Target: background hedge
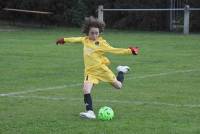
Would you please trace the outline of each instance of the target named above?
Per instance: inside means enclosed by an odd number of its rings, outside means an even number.
[[[51,25],[79,26],[80,26],[82,22],[86,16],[97,16],[97,12],[98,5],[102,4],[106,8],[166,8],[170,7],[169,0],[10,0],[4,1],[6,0],[0,0],[0,9],[5,7],[10,8],[18,8],[20,9],[31,10],[48,11],[53,12],[53,15],[40,15],[23,13],[0,11],[0,19],[5,20],[16,21],[26,23],[39,23]],[[105,20],[108,27],[125,29],[129,28],[147,30],[169,30],[169,12],[114,12],[110,12],[105,14]],[[195,11],[191,13],[191,20],[190,25],[192,31],[200,31],[200,11]],[[183,4],[188,4],[192,7],[200,7],[200,0],[183,0]],[[181,22],[183,21],[183,17],[180,17],[179,20]]]

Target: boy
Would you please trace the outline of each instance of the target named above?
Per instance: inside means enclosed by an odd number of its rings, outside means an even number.
[[[65,43],[82,43],[84,47],[84,51],[85,77],[83,87],[84,101],[86,108],[86,112],[81,112],[80,115],[81,117],[91,119],[95,119],[96,117],[94,112],[93,111],[92,102],[91,91],[93,87],[94,84],[98,84],[100,80],[101,81],[107,82],[109,83],[114,87],[118,89],[121,89],[124,78],[124,74],[128,72],[130,67],[126,66],[118,66],[117,69],[118,73],[117,78],[114,74],[107,66],[110,62],[104,55],[104,53],[123,54],[130,54],[137,55],[139,50],[139,48],[135,47],[129,47],[128,49],[118,48],[114,48],[109,45],[101,36],[100,38],[100,33],[104,32],[105,23],[100,21],[97,19],[93,17],[90,17],[86,18],[81,31],[87,35],[84,37],[80,37],[62,38],[56,41],[57,46],[59,44],[63,45]]]

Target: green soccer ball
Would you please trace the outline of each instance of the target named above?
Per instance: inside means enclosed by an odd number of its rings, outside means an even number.
[[[112,108],[105,106],[103,108],[102,106],[99,110],[98,115],[98,119],[105,121],[108,120],[112,120],[114,116],[114,112],[113,112]]]

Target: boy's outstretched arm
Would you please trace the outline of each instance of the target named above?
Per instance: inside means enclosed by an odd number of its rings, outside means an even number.
[[[126,49],[124,48],[115,48],[111,46],[110,46],[105,40],[103,49],[99,50],[102,51],[107,52],[115,54],[130,54],[137,55],[139,52],[139,48],[137,47],[130,47]]]
[[[78,43],[82,42],[83,37],[71,37],[67,38],[61,38],[56,41],[57,46],[58,44],[63,45],[65,43]]]

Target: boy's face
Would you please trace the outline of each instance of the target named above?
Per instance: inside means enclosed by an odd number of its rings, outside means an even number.
[[[94,41],[98,38],[99,34],[99,28],[93,27],[91,27],[88,34],[89,38],[89,39]]]

